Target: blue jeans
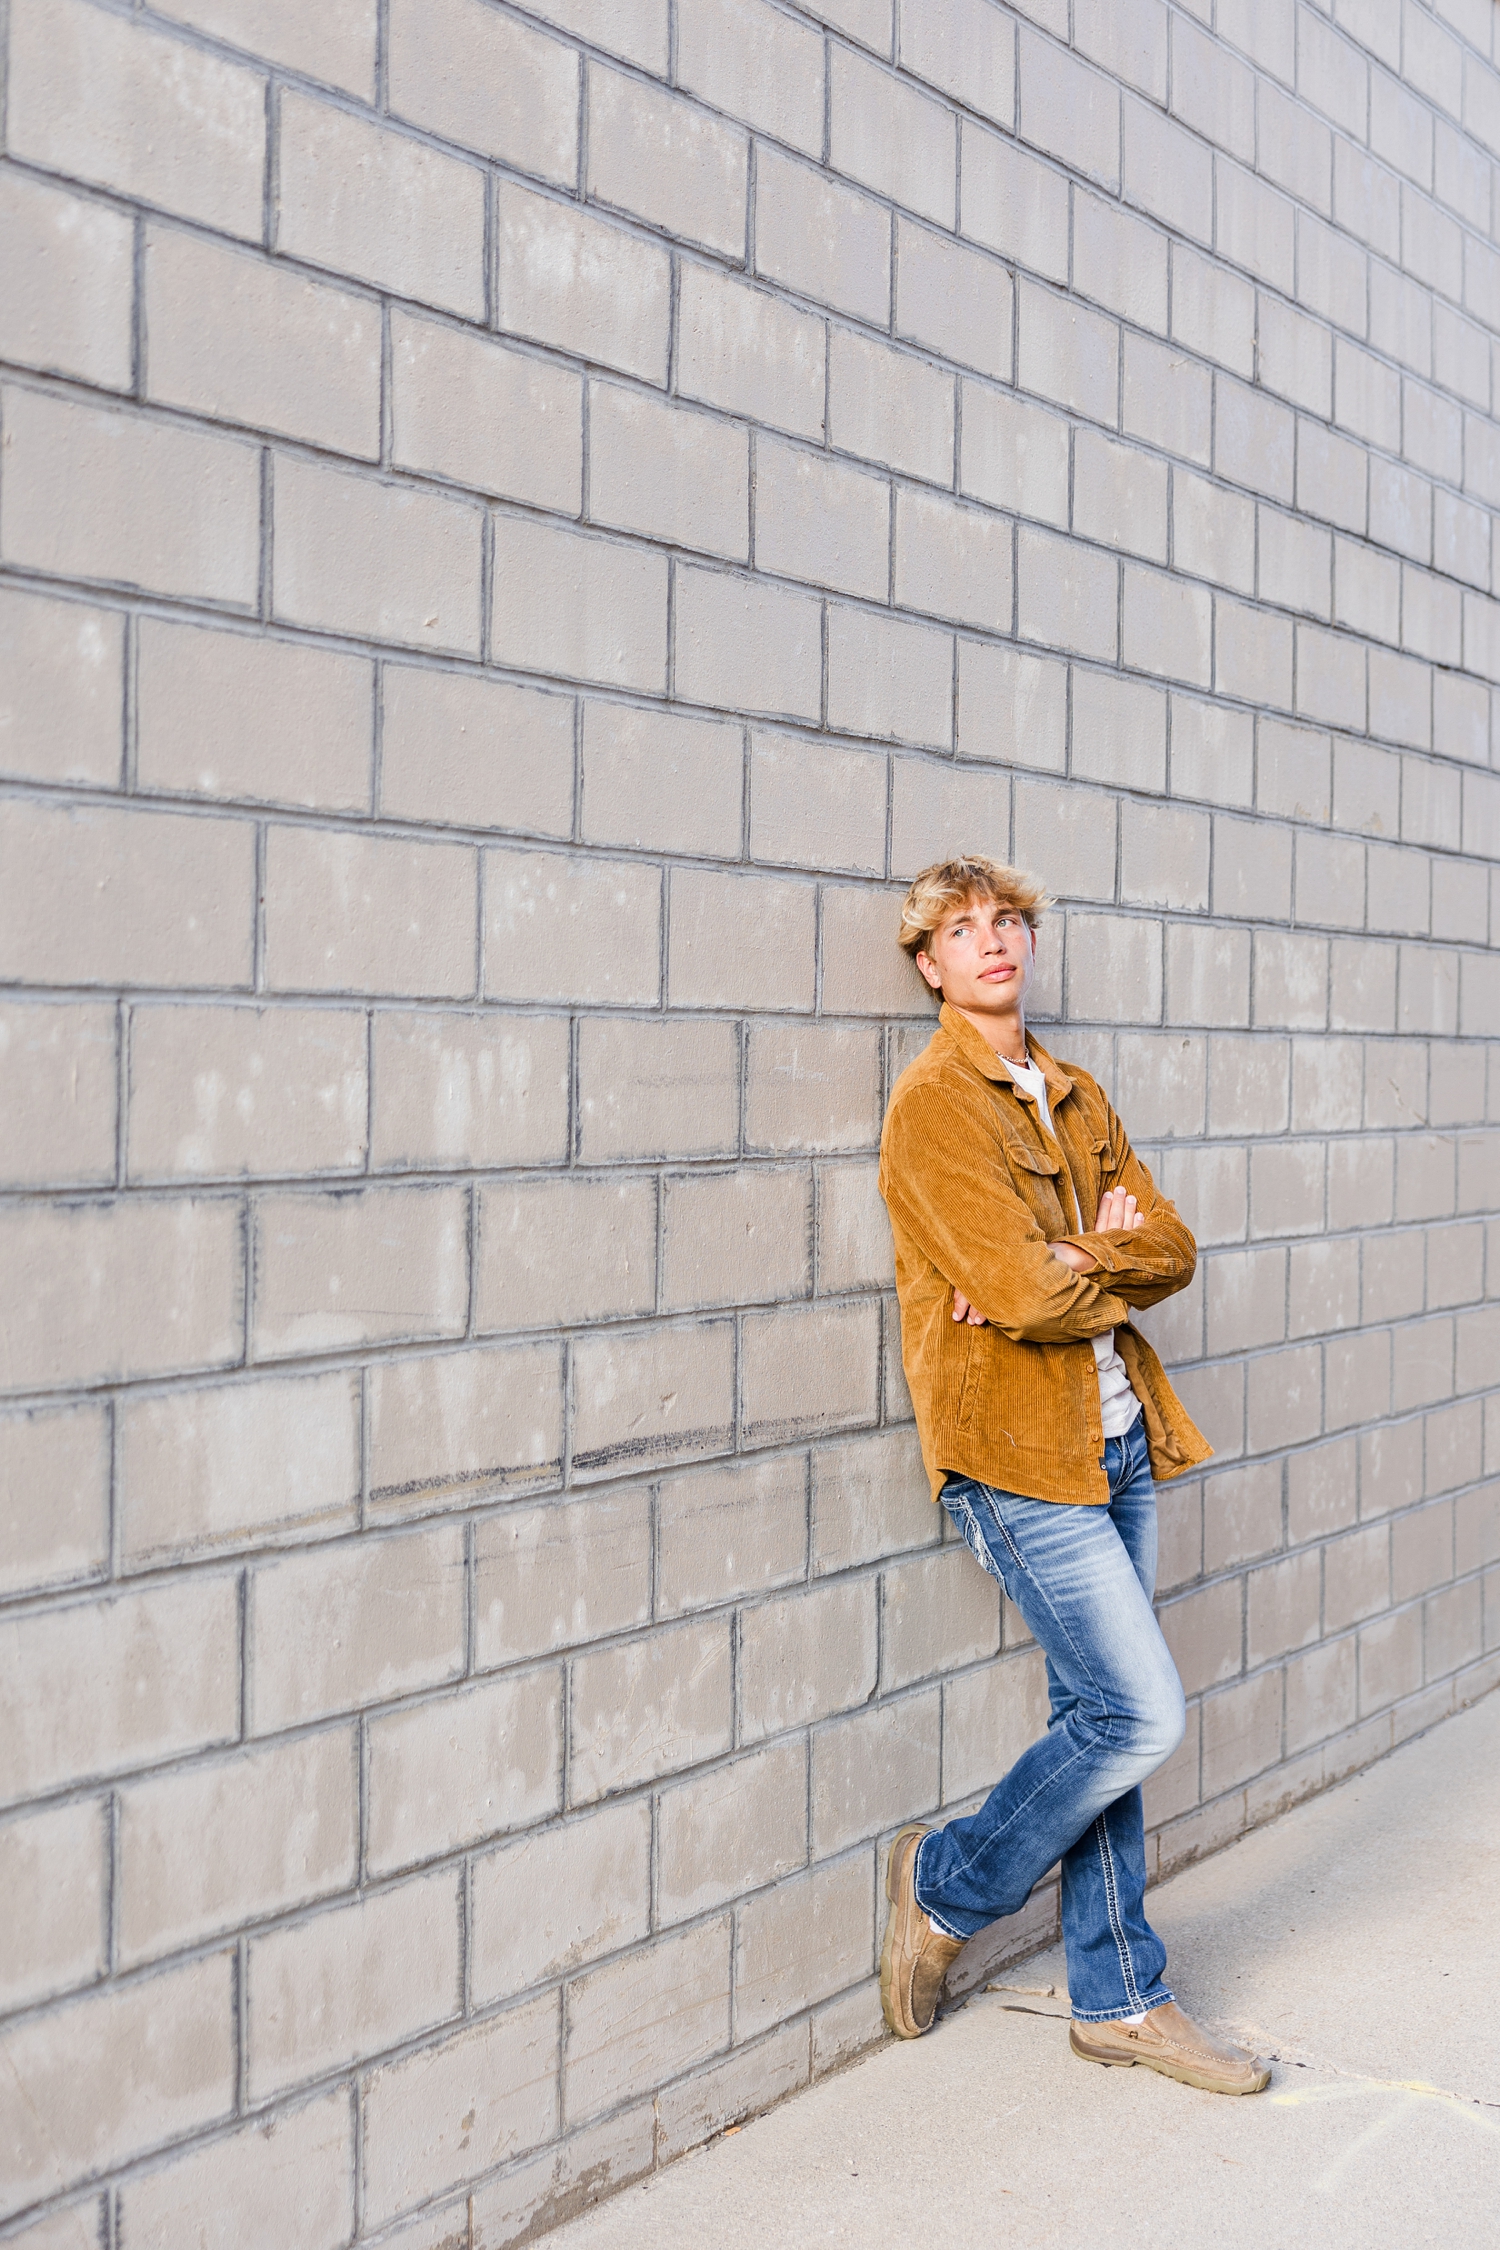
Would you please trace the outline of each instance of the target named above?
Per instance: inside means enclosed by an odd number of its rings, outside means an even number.
[[[964,1938],[1022,1906],[1036,1882],[1061,1860],[1061,1912],[1073,2017],[1098,2022],[1148,2010],[1173,1997],[1163,1981],[1166,1950],[1144,1916],[1145,1860],[1141,1783],[1177,1748],[1184,1728],[1183,1689],[1152,1609],[1157,1543],[1155,1492],[1140,1418],[1125,1435],[1105,1443],[1108,1506],[1063,1505],[1021,1497],[965,1479],[950,1478],[941,1497],[978,1561],[1000,1581],[1045,1655],[1052,1710],[1046,1734],[1025,1751],[976,1813],[932,1831],[921,1843],[916,1866],[916,1899],[942,1930]]]

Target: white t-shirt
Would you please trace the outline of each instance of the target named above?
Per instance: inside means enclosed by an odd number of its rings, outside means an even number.
[[[1142,1408],[1132,1388],[1126,1367],[1115,1346],[1114,1330],[1092,1339],[1100,1391],[1103,1433],[1106,1440],[1123,1435],[1134,1423]],[[1032,1062],[1020,1065],[1000,1057],[1018,1084],[1035,1099],[1044,1129],[1055,1138],[1042,1070]],[[1074,1190],[1073,1197],[1079,1232],[1086,1231]]]

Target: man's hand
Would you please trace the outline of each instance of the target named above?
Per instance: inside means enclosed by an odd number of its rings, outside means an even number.
[[[1103,1193],[1093,1231],[1134,1231],[1143,1228],[1146,1222],[1134,1196],[1119,1187]],[[1050,1245],[1052,1255],[1078,1273],[1093,1271],[1097,1262],[1089,1253],[1070,1243],[1061,1241]],[[965,1323],[977,1326],[986,1324],[986,1317],[971,1304],[960,1289],[955,1286],[953,1316],[954,1323]]]

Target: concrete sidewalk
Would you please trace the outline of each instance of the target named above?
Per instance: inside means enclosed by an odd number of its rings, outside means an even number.
[[[1191,2090],[1141,2070],[1108,2071],[1076,2061],[1066,2045],[1066,1982],[1060,1951],[1032,1959],[908,2046],[893,2044],[552,2235],[556,2250],[675,2250],[718,2242],[739,2250],[911,2241],[956,2246],[1107,2244],[1114,2250],[1323,2250],[1323,2246],[1500,2244],[1500,1693],[1152,1894],[1153,1917],[1169,1944],[1169,1974],[1182,2004],[1275,2060],[1272,2086],[1258,2098],[1230,2099]]]

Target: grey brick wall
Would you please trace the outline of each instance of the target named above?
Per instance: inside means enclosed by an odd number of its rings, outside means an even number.
[[[1163,1493],[1163,1617],[1191,1698],[1187,1743],[1150,1791],[1157,1863],[1174,1866],[1369,1760],[1500,1679],[1500,980],[1490,942],[1500,835],[1492,505],[1500,501],[1500,45],[1487,0],[603,0],[3,0],[0,388],[0,1391],[0,2237],[45,2250],[215,2242],[497,2250],[870,2042],[882,1843],[904,1817],[972,1803],[1041,1721],[1039,1659],[927,1502],[915,1453],[873,1157],[884,1096],[931,1020],[891,941],[901,883],[934,854],[975,845],[1039,868],[1065,900],[1044,938],[1045,1038],[1101,1075],[1203,1244],[1199,1279],[1149,1323],[1218,1452],[1204,1478]],[[1054,1928],[1048,1891],[1000,1939],[1018,1951]]]

